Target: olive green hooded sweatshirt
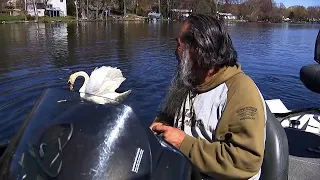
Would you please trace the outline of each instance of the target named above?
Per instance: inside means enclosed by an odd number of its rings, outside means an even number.
[[[260,171],[263,159],[265,140],[265,129],[266,115],[265,104],[262,95],[253,81],[249,76],[245,75],[241,68],[240,64],[236,64],[239,66],[225,67],[219,70],[210,80],[195,89],[199,96],[207,93],[206,97],[198,100],[199,107],[195,109],[195,115],[205,120],[200,123],[207,133],[206,138],[200,134],[200,135],[193,136],[191,132],[197,132],[194,129],[189,131],[185,129],[186,135],[179,149],[185,156],[189,158],[194,165],[204,174],[215,179],[258,179],[260,175]],[[172,120],[165,119],[161,117],[157,117],[154,122],[164,122],[168,124],[172,124]],[[222,115],[210,115],[206,112],[200,113],[204,109],[209,109],[209,114],[220,110]],[[211,95],[213,100],[209,99]],[[206,101],[204,104],[200,101]],[[219,104],[217,107],[213,104]]]

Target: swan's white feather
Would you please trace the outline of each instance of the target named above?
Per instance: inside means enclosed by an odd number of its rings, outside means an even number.
[[[113,92],[117,89],[126,78],[123,77],[121,70],[113,67],[107,66],[103,66],[99,68],[97,68],[91,73],[89,81],[87,84],[86,89],[86,93],[98,96]]]
[[[118,93],[114,92],[108,93],[103,96],[102,96],[87,95],[89,94],[85,95],[84,92],[82,98],[86,99],[87,100],[92,101],[99,104],[113,103],[117,103],[123,101],[131,92],[131,90],[129,90],[122,93]]]

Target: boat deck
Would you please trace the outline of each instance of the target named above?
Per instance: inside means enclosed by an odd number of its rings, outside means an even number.
[[[314,180],[319,179],[320,175],[320,136],[312,133],[307,133],[307,132],[288,129],[285,129],[288,138],[289,148],[290,159],[289,160],[289,180]]]

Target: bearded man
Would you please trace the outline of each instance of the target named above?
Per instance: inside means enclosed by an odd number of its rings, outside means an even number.
[[[154,132],[164,137],[164,139],[180,150],[200,171],[203,179],[259,179],[264,155],[265,139],[266,108],[264,100],[259,90],[251,78],[241,70],[241,66],[237,61],[237,54],[225,27],[216,19],[210,16],[196,14],[188,17],[184,22],[177,38],[177,46],[176,53],[179,63],[173,80],[159,114],[150,127]]]

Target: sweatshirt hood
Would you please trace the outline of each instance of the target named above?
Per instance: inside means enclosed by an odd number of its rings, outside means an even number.
[[[237,65],[233,66],[224,67],[222,68],[216,73],[207,81],[196,87],[195,90],[198,93],[203,93],[215,88],[216,87],[225,82],[237,74],[242,73],[243,73],[241,66],[238,62]]]

